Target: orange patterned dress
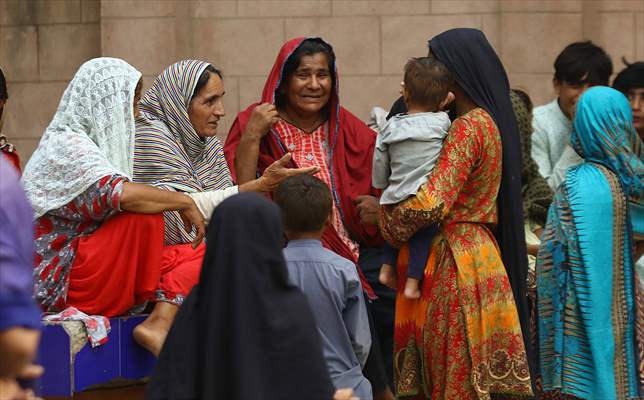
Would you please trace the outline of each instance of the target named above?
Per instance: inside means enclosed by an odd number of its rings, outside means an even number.
[[[400,285],[396,305],[395,338],[395,368],[397,394],[399,398],[426,399],[488,399],[508,395],[528,396],[532,393],[527,360],[517,312],[512,292],[496,242],[491,231],[498,220],[496,201],[500,184],[502,148],[498,128],[489,114],[481,108],[476,108],[453,122],[434,170],[416,195],[396,205],[382,207],[379,224],[384,237],[391,243],[402,246],[398,260],[398,281]],[[416,231],[432,222],[440,222],[440,231],[432,242],[422,284],[422,297],[416,301],[402,296],[408,253],[406,242]]]

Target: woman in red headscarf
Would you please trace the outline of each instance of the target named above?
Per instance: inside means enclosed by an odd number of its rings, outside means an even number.
[[[332,47],[320,38],[296,38],[284,44],[268,77],[262,94],[261,103],[256,103],[239,113],[228,136],[224,149],[233,178],[240,184],[256,178],[273,162],[290,153],[292,167],[320,167],[318,177],[328,184],[334,197],[332,216],[322,239],[324,246],[357,264],[361,247],[376,247],[383,244],[376,225],[366,225],[361,222],[361,197],[376,194],[371,185],[372,159],[375,142],[375,133],[356,117],[339,105],[338,76]],[[379,392],[390,396],[380,350],[372,347],[372,364],[365,367],[365,374],[371,381],[377,399]],[[365,293],[371,298],[375,297],[372,288],[358,268]],[[369,369],[374,363],[378,366],[371,374]]]

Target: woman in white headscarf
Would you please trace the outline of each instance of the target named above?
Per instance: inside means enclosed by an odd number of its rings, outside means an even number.
[[[132,182],[135,123],[141,89],[141,73],[123,60],[111,58],[97,58],[84,63],[79,69],[64,93],[57,111],[25,169],[23,179],[25,190],[35,212],[36,224],[36,240],[35,295],[44,310],[53,312],[72,307],[88,314],[116,316],[156,298],[156,292],[171,293],[181,270],[170,265],[161,268],[163,245],[163,211],[177,210],[186,226],[197,229],[193,243],[196,247],[204,236],[204,220],[194,201],[185,194],[161,190]],[[179,305],[158,301],[149,319],[160,320]],[[156,337],[160,346],[171,323],[172,319],[157,325]]]

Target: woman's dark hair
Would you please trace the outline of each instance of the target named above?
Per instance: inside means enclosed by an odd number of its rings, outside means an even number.
[[[295,72],[299,66],[303,56],[311,56],[315,54],[321,53],[325,54],[328,62],[328,65],[332,80],[332,90],[334,90],[336,84],[335,67],[336,58],[332,47],[325,42],[320,38],[310,38],[304,40],[298,47],[289,57],[285,63],[283,69],[280,84],[276,91],[275,96],[276,105],[278,109],[282,109],[284,105],[285,100],[280,90],[284,84],[288,82],[290,78]]]
[[[274,193],[274,199],[276,203],[282,211],[282,221],[286,230],[299,233],[318,231],[324,227],[332,208],[332,200],[330,191],[328,187],[324,182],[317,178],[309,175],[300,175],[287,178],[278,187]]]
[[[218,69],[209,64],[201,74],[195,86],[192,96],[190,100],[191,101],[197,96],[200,91],[208,82],[211,74],[216,74],[223,80],[223,76],[221,70]]]
[[[625,58],[621,58],[623,62],[627,67],[620,71],[613,82],[613,88],[625,94],[627,94],[632,89],[644,88],[644,62],[640,61],[641,62],[628,63]]]
[[[569,45],[558,55],[554,63],[555,73],[554,78],[558,81],[574,85],[579,84],[602,85],[608,85],[613,69],[612,62],[610,58],[604,50],[590,41],[576,42]]]
[[[6,80],[2,70],[0,67],[0,100],[6,100],[9,98],[6,84]]]

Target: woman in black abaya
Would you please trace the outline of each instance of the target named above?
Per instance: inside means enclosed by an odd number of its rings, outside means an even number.
[[[457,382],[474,383],[472,391],[463,389],[461,398],[481,396],[485,393],[499,395],[529,395],[530,375],[524,365],[534,374],[534,353],[530,345],[529,318],[526,294],[527,259],[522,208],[521,181],[521,154],[519,134],[509,95],[509,83],[502,63],[482,32],[476,29],[458,28],[441,33],[429,41],[430,54],[443,63],[453,73],[456,83],[452,89],[456,99],[449,107],[454,120],[435,169],[415,198],[391,209],[381,209],[380,228],[387,241],[402,243],[425,224],[440,220],[450,250],[444,250],[444,241],[435,240],[432,250],[436,252],[437,261],[426,267],[423,291],[427,300],[419,305],[397,301],[396,320],[399,353],[397,393],[399,397],[420,398],[454,398],[444,386]],[[435,296],[436,287],[431,286],[436,273],[446,271],[442,264],[435,270],[430,267],[440,261],[450,265],[441,250],[455,258],[460,297],[454,297],[453,308],[441,308],[446,301],[445,295]],[[432,316],[454,315],[451,310],[460,307],[467,310],[463,319],[467,324],[468,346],[467,357],[455,346],[450,334],[461,335],[459,320],[432,335],[429,330],[441,322],[432,320]],[[481,372],[495,364],[493,354],[505,353],[516,356],[515,364],[523,366],[513,380],[503,381],[504,374]],[[476,274],[495,276],[499,288],[490,283],[490,293],[472,283]],[[414,359],[404,349],[417,347],[423,351],[427,360],[420,370],[412,365]],[[461,382],[456,372],[445,374],[437,370],[437,362],[429,362],[435,358],[446,364],[445,371],[464,363]],[[489,191],[483,196],[472,196],[476,189],[481,190],[487,173],[492,180]],[[410,324],[423,346],[411,346],[406,341]],[[487,338],[497,329],[507,329],[507,334],[501,335],[503,341],[513,340],[509,345]],[[508,281],[491,267],[497,264],[496,243]],[[403,101],[399,99],[392,107],[390,115],[406,111]],[[515,342],[514,306],[521,328],[518,337],[521,344]],[[503,297],[504,301],[484,301],[483,294]],[[506,282],[511,286],[510,304],[505,302]],[[432,324],[417,323],[416,314],[426,317]],[[493,232],[495,243],[488,241],[482,230]],[[410,379],[408,385],[403,377],[420,375],[424,379]],[[443,341],[445,348],[429,349]],[[443,282],[455,283],[451,276],[446,277]],[[480,332],[473,328],[488,326]],[[476,293],[469,302],[467,295]],[[511,316],[507,320],[498,315]],[[488,204],[491,198],[497,204]],[[520,355],[523,347],[527,354]],[[460,390],[456,384],[454,394]]]
[[[313,399],[328,400],[333,397],[334,389],[325,366],[318,334],[308,303],[300,290],[289,284],[282,249],[282,230],[279,209],[266,199],[254,194],[240,194],[223,201],[214,212],[207,234],[207,247],[199,285],[189,295],[178,314],[160,355],[156,371],[149,384],[147,394],[147,399],[223,399],[230,400]]]

